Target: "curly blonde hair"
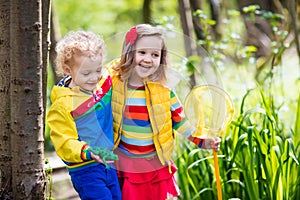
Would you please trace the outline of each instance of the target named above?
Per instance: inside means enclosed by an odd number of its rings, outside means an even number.
[[[72,67],[72,59],[74,55],[81,56],[87,56],[94,60],[98,56],[102,56],[102,65],[104,59],[106,55],[106,46],[104,41],[102,37],[90,31],[77,30],[79,31],[72,31],[68,33],[57,43],[56,48],[57,55],[56,60],[57,69],[58,69],[60,73],[64,73],[63,72],[66,66]]]

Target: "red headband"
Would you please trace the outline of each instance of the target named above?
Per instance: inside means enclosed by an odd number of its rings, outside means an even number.
[[[136,27],[135,26],[131,28],[127,33],[125,37],[126,38],[125,42],[126,46],[129,42],[130,45],[133,45],[136,40],[138,35],[136,31]]]

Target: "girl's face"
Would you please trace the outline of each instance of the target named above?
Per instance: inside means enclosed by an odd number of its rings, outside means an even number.
[[[101,75],[102,65],[102,58],[100,55],[95,58],[97,59],[91,59],[90,57],[86,56],[77,56],[75,55],[73,59],[73,63],[72,67],[66,67],[65,72],[66,74],[71,76],[72,80],[69,86],[70,87],[72,88],[78,86],[82,89],[87,91],[91,91],[96,88],[97,83],[100,81],[102,74]]]
[[[160,38],[156,36],[145,36],[136,41],[136,47],[134,67],[133,73],[129,79],[130,84],[138,84],[138,85],[143,83],[143,79],[148,77],[156,72],[160,65],[161,56],[162,42]]]

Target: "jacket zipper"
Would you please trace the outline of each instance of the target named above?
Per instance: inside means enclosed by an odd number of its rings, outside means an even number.
[[[151,92],[148,86],[148,82],[145,82],[146,87],[149,93],[150,104],[152,117],[153,120],[152,120],[157,131],[157,135],[156,135],[159,146],[162,152],[162,156],[165,163],[165,164],[169,164],[168,163],[165,158],[164,156],[164,152],[161,144],[159,140],[159,136],[160,132],[157,125],[154,115],[154,110],[152,104]]]
[[[124,84],[123,88],[124,92],[124,100],[122,110],[121,116],[122,116],[119,126],[118,131],[118,137],[116,141],[116,142],[120,143],[117,141],[120,141],[121,137],[120,139],[121,133],[121,129],[123,122],[124,117],[124,113],[126,105],[127,93],[127,89],[126,91],[127,87],[127,81],[125,81]]]

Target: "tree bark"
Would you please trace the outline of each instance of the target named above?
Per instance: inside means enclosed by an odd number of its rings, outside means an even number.
[[[202,33],[203,31],[198,16],[192,16],[193,23],[194,29],[196,36],[197,39],[199,40],[203,40],[204,38]],[[190,0],[191,11],[194,12],[198,10],[198,9],[201,10],[201,1],[195,0]]]
[[[50,41],[50,20],[51,0],[43,0],[42,3],[42,64],[43,62],[42,67],[43,67],[42,72],[42,84],[43,86],[47,86],[47,78],[49,54],[48,54],[50,47],[51,42]],[[43,87],[43,91],[42,93],[45,98],[43,98],[43,107],[46,108],[47,102],[47,87]],[[45,112],[43,112],[43,121],[45,121]]]
[[[9,122],[10,120],[10,103],[9,99],[10,83],[9,76],[10,78],[10,54],[8,49],[10,49],[10,41],[9,37],[10,33],[9,29],[10,17],[9,13],[10,5],[10,1],[1,1],[0,6],[0,54],[0,109],[0,199],[12,199],[11,180],[11,165],[12,157],[11,159],[10,136]]]
[[[197,49],[194,38],[194,29],[192,21],[192,17],[191,13],[190,4],[188,0],[178,0],[179,9],[181,24],[184,35],[184,42],[186,54],[187,57],[194,56],[198,55],[197,54]],[[190,74],[190,86],[191,88],[195,86],[196,85],[195,74],[194,72],[191,76]]]
[[[216,25],[212,27],[212,33],[215,40],[219,40],[221,36],[221,30],[219,30],[218,26],[220,23],[221,7],[221,1],[219,0],[210,0],[210,7],[211,15],[212,19],[216,22]]]
[[[144,23],[151,24],[151,4],[152,0],[144,0],[143,7],[143,19]]]
[[[245,6],[254,5],[254,4],[259,5],[261,10],[270,11],[274,12],[275,13],[281,13],[282,8],[280,2],[276,0],[269,0],[265,1],[255,0],[248,1],[250,0],[239,0],[241,1],[237,1],[239,9],[242,14],[246,26],[247,34],[246,38],[247,38],[246,44],[248,45],[252,45],[256,46],[258,50],[256,53],[256,57],[265,57],[269,55],[271,51],[271,46],[270,44],[274,37],[269,21],[260,17],[256,17],[255,22],[255,23],[246,19],[244,12],[242,10]]]
[[[59,41],[61,37],[61,33],[59,27],[58,17],[56,13],[55,7],[52,2],[51,10],[50,23],[50,42],[51,40],[49,55],[50,66],[53,72],[54,78],[54,82],[57,83],[62,77],[63,76],[57,73],[58,71],[55,61],[56,55],[55,47],[57,43],[57,41]]]
[[[11,72],[10,77],[10,98],[13,103],[10,110],[11,132],[12,177],[12,188],[15,199],[44,199],[45,181],[43,166],[44,143],[43,138],[43,115],[44,111],[43,102],[43,72],[42,49],[42,4],[41,0],[30,1],[22,0],[11,0],[10,15],[10,44],[11,48],[10,53]]]

